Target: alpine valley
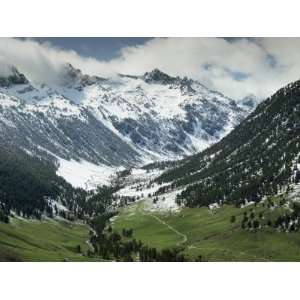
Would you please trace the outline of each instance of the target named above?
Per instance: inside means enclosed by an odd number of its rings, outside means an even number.
[[[156,69],[141,76],[121,75],[108,79],[83,74],[80,70],[73,68],[69,63],[62,67],[57,85],[37,84],[30,83],[15,67],[10,67],[10,75],[0,79],[0,101],[1,144],[11,148],[21,149],[31,155],[52,161],[58,167],[58,173],[73,185],[85,188],[89,182],[93,185],[104,183],[116,168],[139,166],[154,161],[178,159],[199,152],[219,140],[235,127],[249,112],[253,107],[253,102],[239,103],[205,87],[198,82],[186,78],[172,77]],[[73,174],[79,168],[83,174],[73,179]],[[95,174],[100,172],[102,176]]]
[[[300,81],[290,83],[262,102],[252,95],[239,100],[232,99],[189,78],[174,77],[155,69],[139,76],[119,74],[107,78],[88,75],[66,63],[62,66],[55,82],[33,83],[14,66],[7,66],[8,72],[0,80],[0,259],[23,261],[261,261],[300,261],[299,243],[300,209],[299,197],[300,191]]]

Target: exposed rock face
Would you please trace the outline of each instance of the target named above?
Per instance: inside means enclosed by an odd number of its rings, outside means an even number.
[[[153,160],[172,159],[195,153],[218,141],[242,120],[250,110],[217,92],[209,90],[198,82],[187,78],[172,77],[156,69],[141,76],[120,75],[116,78],[110,79],[86,75],[68,63],[62,71],[60,84],[56,86],[38,85],[29,82],[14,66],[7,77],[0,77],[0,119],[1,143],[20,148],[35,155],[54,159],[58,157],[66,159],[84,160],[114,166],[125,166],[141,164]]]

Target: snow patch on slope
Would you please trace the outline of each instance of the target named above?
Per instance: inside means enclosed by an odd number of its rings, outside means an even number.
[[[115,173],[116,172],[116,168],[111,167],[103,165],[97,165],[83,160],[79,161],[71,160],[66,160],[58,157],[59,163],[59,167],[57,171],[57,175],[61,176],[67,181],[75,187],[82,188],[88,190],[95,189],[99,185],[106,185],[110,184],[110,180]]]
[[[176,196],[183,190],[176,190],[171,192],[163,194],[159,196],[157,202],[153,202],[153,199],[147,199],[145,203],[144,209],[148,211],[176,211],[180,210],[180,206],[176,204]]]
[[[154,169],[147,171],[143,169],[132,169],[131,174],[126,177],[125,182],[125,187],[119,190],[116,194],[117,195],[125,197],[135,197],[137,201],[145,201],[144,209],[147,211],[176,211],[180,209],[176,202],[176,195],[182,191],[178,190],[173,191],[157,196],[153,195],[163,186],[167,184],[158,184],[152,181],[164,171],[158,169]]]
[[[119,190],[116,194],[120,196],[134,197],[138,197],[142,199],[150,194],[154,193],[163,185],[158,185],[158,184],[150,181],[157,177],[163,172],[160,170],[154,169],[149,172],[143,169],[139,169],[133,168],[131,174],[126,178],[125,182],[125,187]]]

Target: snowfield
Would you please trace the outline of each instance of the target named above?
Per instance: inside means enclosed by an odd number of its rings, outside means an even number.
[[[59,158],[59,167],[57,171],[57,175],[61,176],[67,181],[75,187],[82,188],[88,190],[95,189],[99,185],[110,185],[110,180],[117,170],[116,168],[111,167],[103,165],[97,165],[83,160],[79,162],[74,160],[69,161],[64,159]]]

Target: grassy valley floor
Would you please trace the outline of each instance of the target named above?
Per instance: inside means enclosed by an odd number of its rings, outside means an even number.
[[[261,204],[238,208],[228,205],[212,210],[205,207],[199,208],[185,208],[177,212],[157,211],[149,211],[148,199],[120,209],[119,214],[112,219],[110,224],[114,230],[122,234],[123,229],[133,229],[133,238],[140,240],[146,245],[159,249],[179,247],[184,255],[191,260],[201,257],[203,261],[260,261],[264,262],[273,261],[300,261],[300,232],[281,232],[267,225],[268,220],[274,222],[278,216],[284,214],[289,208],[279,205],[271,209]],[[42,221],[11,218],[10,224],[0,223],[0,261],[105,261],[96,257],[90,257],[86,254],[91,246],[88,242],[90,228],[83,224],[47,219]],[[263,228],[254,231],[245,230],[241,228],[241,223],[245,213],[249,216],[253,211],[256,219],[261,212],[263,216],[259,221]],[[235,216],[235,223],[230,222],[231,216]],[[77,250],[80,245],[80,254]]]
[[[113,219],[112,224],[113,229],[121,233],[123,228],[133,228],[133,238],[139,239],[147,245],[160,249],[168,247],[182,247],[184,254],[192,260],[201,256],[203,261],[260,261],[264,262],[271,261],[300,261],[300,232],[280,232],[273,228],[266,226],[256,231],[249,231],[241,228],[241,222],[245,211],[250,214],[250,210],[255,212],[256,216],[262,211],[263,217],[260,221],[262,225],[269,220],[274,221],[277,216],[283,212],[284,208],[279,206],[275,209],[271,209],[264,207],[260,204],[255,207],[252,205],[242,208],[237,208],[230,205],[225,205],[220,208],[213,210],[206,208],[185,208],[178,212],[153,212],[145,210],[145,202],[138,202],[126,208],[122,209],[117,217]],[[235,216],[236,220],[233,224],[230,221],[231,216]]]

